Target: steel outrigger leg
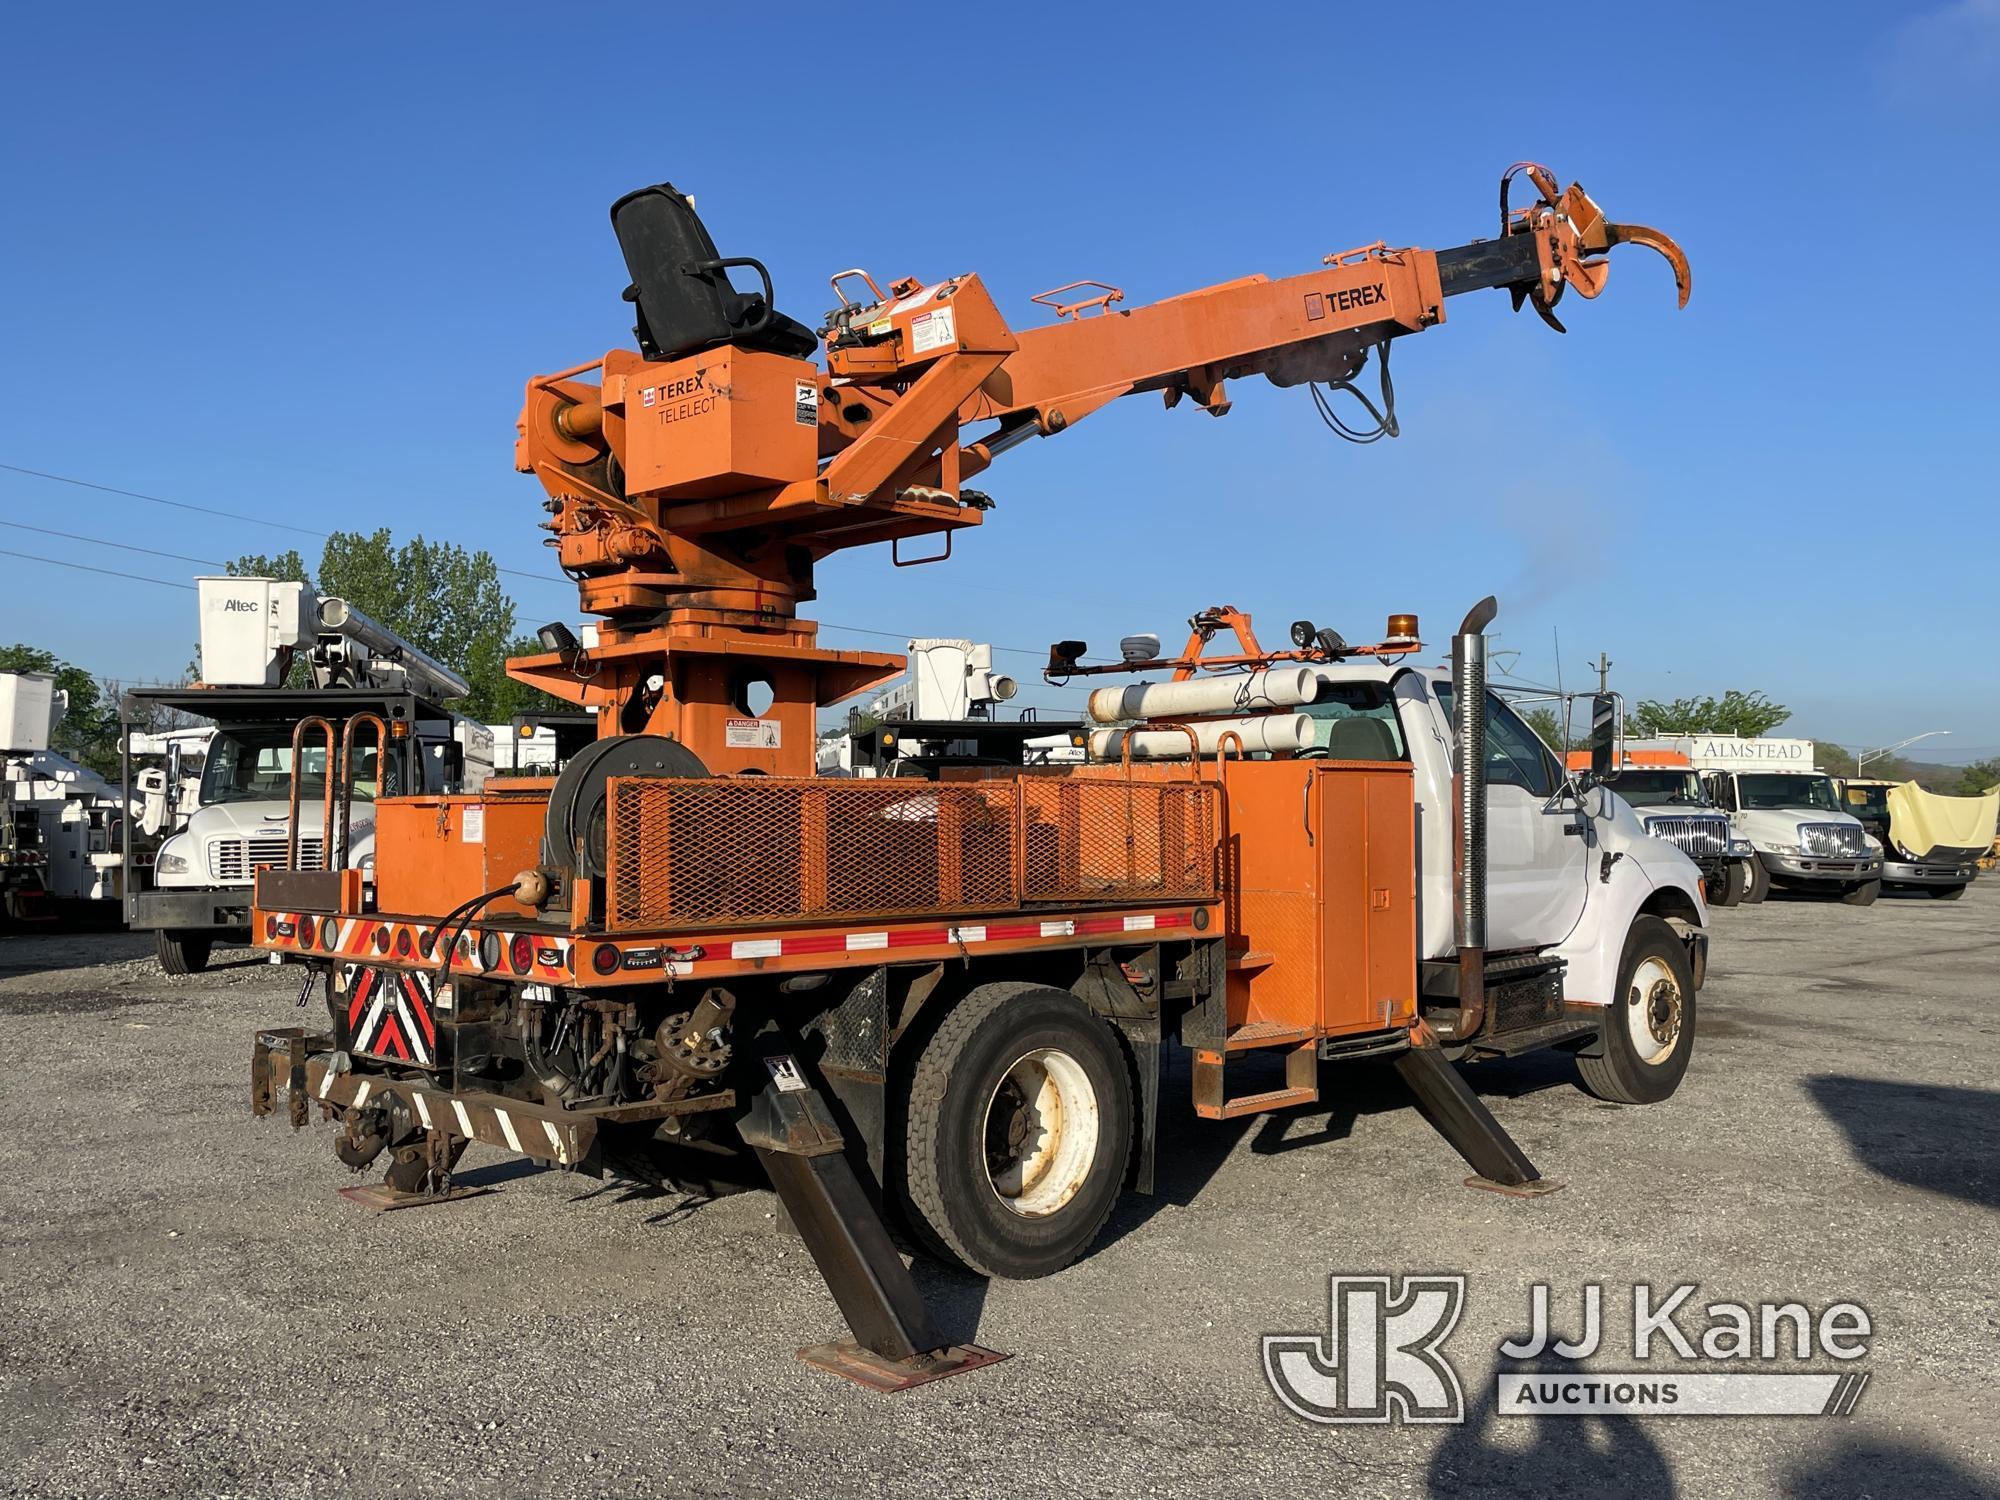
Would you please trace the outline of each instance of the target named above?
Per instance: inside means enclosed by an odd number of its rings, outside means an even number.
[[[1538,1197],[1558,1190],[1563,1184],[1545,1179],[1448,1060],[1425,1027],[1412,1034],[1412,1045],[1394,1059],[1397,1071],[1414,1092],[1427,1119],[1476,1172],[1464,1185],[1514,1196]]]
[[[791,1052],[770,1049],[755,1062],[766,1078],[736,1128],[756,1153],[853,1334],[853,1339],[798,1350],[800,1359],[880,1391],[895,1391],[996,1363],[1008,1356],[973,1345],[948,1345],[936,1329],[920,1292],[844,1153],[844,1140],[833,1116]]]

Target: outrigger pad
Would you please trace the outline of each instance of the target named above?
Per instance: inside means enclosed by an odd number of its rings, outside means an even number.
[[[382,1183],[341,1188],[338,1195],[378,1214],[402,1209],[441,1204],[488,1194],[496,1190],[483,1186],[454,1186],[444,1193],[413,1193],[403,1192]]]
[[[888,1359],[849,1340],[806,1347],[796,1352],[800,1360],[883,1393],[892,1393],[947,1377],[983,1368],[1010,1358],[1008,1354],[973,1345],[955,1345],[904,1360]]]

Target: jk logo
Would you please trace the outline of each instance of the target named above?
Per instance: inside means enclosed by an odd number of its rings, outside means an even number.
[[[1456,1370],[1438,1350],[1462,1316],[1466,1279],[1463,1275],[1404,1276],[1397,1292],[1388,1276],[1330,1276],[1330,1321],[1328,1334],[1264,1335],[1262,1342],[1265,1377],[1280,1401],[1296,1415],[1317,1423],[1456,1423],[1464,1421],[1463,1393]]]

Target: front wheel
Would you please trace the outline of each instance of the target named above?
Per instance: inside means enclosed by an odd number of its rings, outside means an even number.
[[[1964,893],[1966,886],[1960,885],[1929,887],[1930,898],[1940,900],[1958,900]]]
[[[1881,893],[1882,881],[1878,878],[1865,881],[1843,890],[1839,899],[1845,904],[1856,906],[1869,906],[1875,903]]]
[[[1618,986],[1602,1017],[1602,1055],[1577,1058],[1583,1087],[1598,1098],[1630,1105],[1661,1102],[1675,1092],[1687,1070],[1694,1040],[1696,1017],[1696,990],[1686,947],[1674,929],[1661,918],[1641,915],[1634,920],[1621,957]]]
[[[1065,991],[1019,981],[983,985],[966,996],[945,1018],[917,1059],[910,1084],[900,1187],[913,1227],[932,1249],[984,1276],[1027,1280],[1057,1272],[1090,1247],[1120,1195],[1132,1146],[1133,1118],[1131,1082],[1123,1050],[1109,1025]]]
[[[1714,890],[1707,893],[1709,904],[1715,907],[1734,907],[1743,901],[1747,884],[1747,878],[1743,861],[1728,861],[1724,868]]]
[[[1741,862],[1745,882],[1740,904],[1758,904],[1765,901],[1771,891],[1771,879],[1761,860],[1753,855],[1749,860]]]
[[[158,929],[156,933],[156,956],[162,970],[169,975],[187,975],[201,972],[206,968],[213,945],[213,936],[207,932]]]

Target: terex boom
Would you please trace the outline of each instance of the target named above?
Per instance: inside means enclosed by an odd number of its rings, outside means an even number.
[[[1454,637],[1451,674],[1417,668],[1414,616],[1366,648],[1300,621],[1290,651],[1263,650],[1240,610],[1197,613],[1186,652],[1128,662],[1175,678],[1109,696],[1098,765],[944,769],[935,782],[815,778],[815,711],[894,676],[900,656],[822,649],[799,611],[823,556],[872,542],[936,562],[991,503],[967,484],[1016,442],[1058,433],[1120,396],[1149,391],[1223,414],[1241,377],[1313,385],[1328,423],[1359,439],[1394,431],[1391,343],[1442,323],[1450,296],[1502,288],[1550,321],[1564,292],[1600,293],[1610,247],[1636,240],[1664,253],[1687,300],[1686,259],[1658,232],[1609,222],[1582,191],[1527,163],[1503,178],[1498,237],[1443,251],[1364,245],[1289,279],[1246,278],[1130,309],[1116,287],[1079,282],[1040,296],[1055,320],[1016,332],[975,274],[878,284],[858,269],[832,278],[840,303],[817,334],[781,314],[761,263],[720,256],[687,196],[662,184],[614,204],[639,346],[528,382],[515,457],[546,489],[547,528],[599,631],[588,646],[557,624],[511,673],[596,713],[600,737],[553,778],[495,781],[481,793],[379,799],[373,893],[355,870],[265,870],[257,882],[258,941],[325,970],[331,1029],[265,1031],[255,1045],[253,1107],[304,1122],[313,1102],[342,1125],[338,1154],[356,1168],[389,1153],[387,1195],[450,1195],[450,1168],[472,1138],[566,1167],[674,1175],[691,1151],[756,1153],[857,1339],[810,1357],[888,1389],[990,1360],[934,1328],[878,1212],[885,1203],[929,1248],[988,1275],[1047,1275],[1088,1249],[1124,1187],[1150,1188],[1163,1044],[1191,1047],[1196,1112],[1222,1119],[1317,1099],[1322,1059],[1390,1057],[1484,1185],[1528,1194],[1549,1188],[1449,1061],[1566,1046],[1593,1091],[1637,1103],[1670,1095],[1687,1067],[1706,932],[1697,871],[1609,797],[1580,788],[1484,685],[1485,600]],[[1373,355],[1382,374],[1372,433],[1347,428],[1329,404]],[[1073,641],[1051,653],[1052,676],[1092,671]],[[1225,1079],[1275,1064],[1283,1082],[1235,1092]],[[1525,174],[1536,201],[1510,209],[1508,185]]]

